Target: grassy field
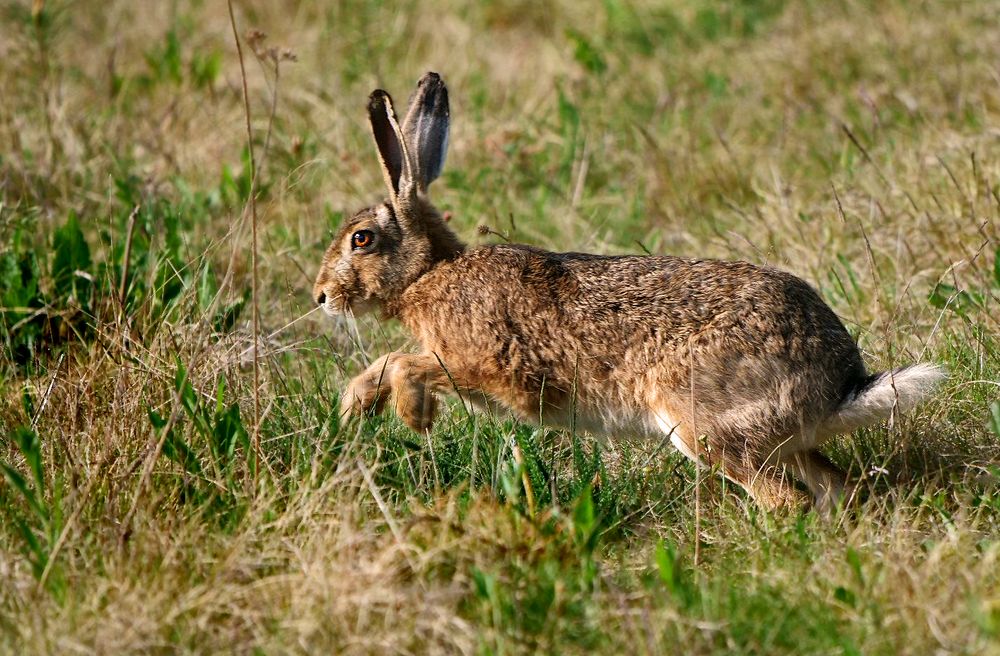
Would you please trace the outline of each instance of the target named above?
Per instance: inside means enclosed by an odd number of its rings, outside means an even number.
[[[246,61],[257,181],[251,182],[240,68],[225,1],[1,0],[0,16],[0,651],[8,653],[633,653],[1000,654],[1000,21],[994,1],[708,0],[569,2],[429,0],[397,7],[379,0],[234,3]],[[923,360],[945,364],[951,377],[936,397],[913,414],[831,443],[828,455],[863,479],[865,503],[835,517],[764,513],[716,476],[702,476],[668,445],[550,431],[448,405],[430,436],[415,436],[391,415],[342,426],[335,410],[346,381],[382,352],[412,346],[398,325],[369,318],[339,328],[314,309],[309,292],[324,248],[343,216],[381,198],[383,187],[363,109],[368,92],[384,85],[402,102],[425,70],[440,71],[452,90],[451,155],[433,196],[471,245],[508,239],[560,250],[737,258],[792,270],[816,286],[856,337],[872,371]],[[258,191],[259,382],[253,372],[251,185]]]

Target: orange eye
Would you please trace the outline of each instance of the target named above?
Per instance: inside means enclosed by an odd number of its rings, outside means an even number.
[[[367,230],[362,230],[354,233],[352,237],[352,245],[354,249],[364,248],[370,246],[374,240],[374,232]]]

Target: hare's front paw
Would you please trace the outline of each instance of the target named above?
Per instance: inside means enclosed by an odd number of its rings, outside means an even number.
[[[405,424],[414,432],[421,433],[430,430],[436,416],[437,402],[430,390],[420,381],[407,380],[396,390],[395,407],[396,413]]]
[[[362,373],[353,379],[344,392],[341,398],[340,414],[342,418],[357,417],[367,413],[378,414],[382,412],[386,401],[390,397],[391,390],[388,372],[388,356],[383,356]]]
[[[395,412],[406,425],[418,434],[430,430],[436,416],[437,402],[435,395],[435,386],[442,385],[443,370],[436,357],[432,358],[425,355],[402,355],[393,362],[392,383]]]
[[[377,414],[382,412],[387,401],[392,396],[394,410],[407,426],[419,433],[429,430],[435,418],[437,406],[435,392],[450,383],[438,360],[424,355],[412,355],[397,353],[390,353],[376,361],[361,374],[353,379],[343,395],[341,403],[341,416],[347,418],[370,413]]]

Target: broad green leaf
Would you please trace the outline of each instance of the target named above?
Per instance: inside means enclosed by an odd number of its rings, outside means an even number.
[[[679,574],[677,566],[677,557],[673,545],[660,540],[656,546],[654,555],[656,564],[660,579],[672,594],[676,594],[679,580]]]
[[[835,589],[834,596],[836,600],[848,606],[853,607],[856,605],[856,596],[853,592],[842,586],[839,586]]]
[[[169,459],[180,464],[183,469],[189,473],[198,476],[203,472],[196,453],[181,437],[178,437],[175,431],[171,430],[164,441],[163,446],[163,454]]]
[[[52,264],[51,273],[57,293],[61,296],[67,296],[73,293],[77,280],[76,271],[88,272],[91,266],[90,251],[75,213],[70,213],[66,223],[55,231],[53,238],[53,248],[54,254]]]
[[[982,305],[983,297],[979,292],[960,290],[952,285],[944,283],[937,283],[928,298],[929,303],[934,307],[940,309],[949,309],[962,316]]]
[[[578,538],[581,543],[586,542],[590,537],[597,525],[597,519],[590,486],[588,486],[580,493],[573,510],[573,522]]]
[[[33,475],[37,493],[41,493],[44,488],[44,480],[41,449],[41,445],[36,433],[23,425],[15,429],[14,440],[29,466]]]
[[[0,471],[11,486],[20,493],[35,515],[44,520],[48,517],[44,508],[40,503],[36,495],[35,491],[30,488],[24,478],[18,471],[11,467],[5,462],[0,462]]]
[[[1000,289],[1000,246],[998,246],[995,252],[994,261],[994,267],[993,272],[995,285]]]
[[[495,595],[496,580],[495,576],[489,575],[474,566],[471,573],[477,595],[482,599],[489,601],[493,599]]]
[[[566,34],[567,38],[574,44],[574,59],[587,70],[592,73],[600,74],[606,71],[608,66],[603,54],[596,46],[581,33],[574,30],[568,30]]]
[[[1000,439],[1000,401],[994,401],[990,407],[990,417],[988,422],[988,426],[995,435]]]
[[[859,552],[852,547],[848,547],[846,553],[846,560],[854,573],[859,583],[863,585],[865,580],[864,577],[861,560]]]

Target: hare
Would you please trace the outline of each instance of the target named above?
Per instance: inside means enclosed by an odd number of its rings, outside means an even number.
[[[436,73],[422,76],[400,126],[389,95],[378,89],[368,98],[368,114],[389,198],[346,219],[325,254],[314,287],[314,299],[330,315],[376,311],[401,321],[421,344],[421,354],[394,352],[383,356],[352,380],[341,399],[344,416],[383,411],[388,402],[411,430],[427,431],[435,418],[437,394],[456,393],[479,407],[507,408],[520,420],[598,432],[658,436],[701,465],[715,466],[765,508],[834,505],[849,488],[845,474],[817,450],[827,439],[907,410],[929,394],[945,373],[933,364],[919,364],[869,376],[857,346],[835,313],[805,281],[777,269],[736,261],[718,261],[667,256],[610,256],[550,252],[529,246],[508,244],[466,248],[427,197],[428,186],[439,176],[446,157],[450,119],[447,87]],[[797,488],[789,473],[806,485],[812,497]]]

